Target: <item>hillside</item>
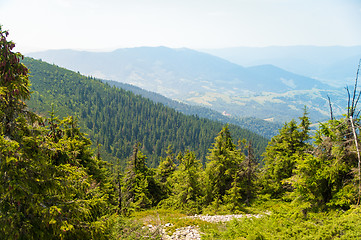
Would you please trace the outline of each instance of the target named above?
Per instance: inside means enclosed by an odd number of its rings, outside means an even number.
[[[112,52],[89,52],[69,50],[52,50],[29,54],[29,55],[88,75],[135,85],[149,91],[155,92],[172,99],[195,105],[205,106],[221,113],[225,111],[233,116],[242,117],[254,117],[264,119],[272,118],[278,122],[288,121],[301,115],[305,104],[309,109],[312,121],[320,121],[328,117],[328,104],[326,95],[331,95],[335,102],[335,114],[341,113],[344,105],[338,97],[340,91],[317,80],[292,73],[271,65],[265,65],[250,67],[243,67],[221,58],[208,54],[188,49],[174,49],[163,47],[141,47],[137,48],[119,49]]]
[[[187,115],[194,115],[216,121],[233,124],[249,130],[262,136],[269,139],[278,134],[278,130],[282,127],[282,124],[274,122],[267,121],[251,117],[238,118],[233,116],[226,116],[223,114],[205,107],[183,103],[183,102],[172,100],[163,96],[159,94],[142,89],[133,85],[123,83],[115,81],[107,80],[101,80],[104,82],[109,84],[109,85],[118,87],[132,92],[137,95],[140,95],[153,101],[157,103],[161,103]]]
[[[29,107],[40,114],[45,115],[52,109],[52,105],[60,116],[73,115],[78,117],[82,130],[87,133],[94,143],[102,144],[102,153],[113,162],[117,158],[123,160],[130,156],[133,145],[137,142],[142,143],[142,150],[147,156],[151,166],[157,166],[160,156],[162,156],[169,145],[173,146],[175,153],[187,149],[193,150],[203,162],[214,138],[222,128],[222,123],[193,116],[187,116],[163,105],[121,89],[113,87],[98,80],[84,76],[66,69],[37,60],[25,58],[24,63],[30,70],[31,80],[33,93],[31,99],[28,103]],[[231,126],[231,131],[234,139],[245,138],[252,142],[258,157],[263,152],[267,143],[267,139],[239,127]]]

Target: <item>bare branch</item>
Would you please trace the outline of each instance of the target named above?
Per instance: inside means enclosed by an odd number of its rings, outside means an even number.
[[[355,109],[356,111],[357,104],[359,100],[361,92],[359,92],[356,102],[355,101],[357,89],[358,79],[361,62],[361,59],[360,59],[357,70],[355,79],[355,83],[353,93],[352,100],[351,111],[349,116],[350,116],[354,117]]]
[[[346,86],[345,89],[347,90],[348,98],[348,107],[347,111],[348,111],[347,115],[348,119],[350,115],[350,94],[348,86]]]
[[[352,116],[350,116],[350,120],[353,134],[354,136],[355,146],[357,151],[358,163],[358,200],[357,205],[358,205],[360,201],[361,189],[361,172],[360,168],[361,162],[360,150],[358,144],[357,136]]]
[[[330,109],[330,115],[332,121],[334,119],[333,115],[333,111],[331,101],[329,95],[327,95],[328,100]]]
[[[358,93],[358,95],[357,99],[354,105],[354,112],[355,112],[359,99],[360,99],[361,91]]]
[[[359,118],[361,110],[360,109],[355,117],[357,120]]]

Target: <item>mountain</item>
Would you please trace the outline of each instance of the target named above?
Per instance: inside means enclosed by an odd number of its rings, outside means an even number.
[[[305,90],[314,87],[329,87],[313,79],[297,75],[269,65],[258,68],[246,68],[223,59],[207,54],[188,49],[172,49],[164,47],[142,47],[138,48],[119,49],[112,52],[86,52],[70,50],[51,50],[43,52],[28,54],[32,57],[42,59],[48,62],[57,64],[72,70],[103,79],[120,81],[136,85],[145,89],[159,93],[168,97],[176,98],[193,91],[204,92],[210,89],[217,92],[230,91],[250,91],[256,93],[260,93],[264,91],[281,92],[289,90]]]
[[[239,117],[255,117],[263,119],[273,119],[279,122],[287,121],[301,116],[305,105],[309,108],[310,116],[314,122],[328,118],[328,107],[327,94],[334,100],[335,114],[341,114],[344,106],[340,91],[317,80],[288,72],[272,65],[265,65],[250,67],[243,67],[218,57],[189,49],[172,49],[164,47],[142,47],[138,48],[119,49],[112,52],[89,52],[69,50],[51,50],[43,52],[29,54],[29,55],[88,75],[135,85],[144,89],[161,94],[169,98],[187,103],[209,107],[219,112],[224,112]]]
[[[86,77],[72,71],[42,61],[26,58],[22,61],[30,70],[32,94],[28,104],[29,108],[42,115],[47,115],[53,108],[60,117],[69,115],[76,116],[79,120],[79,124],[83,132],[87,133],[95,145],[101,144],[102,157],[115,164],[119,158],[123,167],[126,160],[131,154],[132,148],[136,142],[141,142],[142,152],[147,155],[151,166],[157,166],[160,156],[164,156],[164,152],[170,144],[176,153],[187,149],[195,151],[198,158],[205,162],[205,157],[215,137],[225,124],[194,116],[187,116],[175,110],[125,90],[111,86],[91,77]],[[262,154],[267,144],[268,139],[234,125],[230,125],[231,132],[235,140],[245,138],[252,142],[258,157]]]
[[[326,46],[322,47],[316,46],[274,46],[272,47],[238,47],[218,49],[203,49],[202,51],[228,60],[234,63],[245,66],[249,66],[271,64],[291,72],[317,79],[323,82],[337,86],[342,87],[353,82],[356,74],[357,65],[361,57],[361,46]]]

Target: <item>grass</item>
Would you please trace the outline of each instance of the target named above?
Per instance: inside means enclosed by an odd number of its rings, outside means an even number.
[[[257,213],[271,212],[271,214],[265,214],[260,218],[247,218],[235,219],[226,223],[211,223],[200,220],[201,219],[187,218],[186,214],[173,210],[155,209],[133,213],[127,221],[131,221],[139,225],[132,230],[145,229],[139,226],[151,225],[160,227],[168,223],[172,225],[169,227],[165,227],[166,233],[170,235],[178,228],[189,226],[198,226],[202,235],[202,240],[218,240],[247,239],[251,240],[262,239],[355,239],[361,239],[361,207],[354,207],[347,211],[343,211],[331,210],[327,212],[321,212],[317,213],[311,212],[304,214],[300,208],[291,203],[279,201],[267,201],[267,202],[256,204],[251,208],[247,209],[248,212]],[[157,238],[136,238],[136,236],[126,239],[161,239],[159,234]],[[141,233],[149,236],[149,234]]]
[[[201,229],[205,233],[201,239],[215,239],[219,240],[228,239],[290,239],[348,239],[361,239],[361,207],[355,207],[346,212],[331,210],[329,212],[309,213],[306,215],[291,203],[284,203],[276,202],[270,209],[272,214],[259,218],[250,218],[234,219],[221,228],[216,229],[212,228],[208,229]]]
[[[177,211],[171,210],[159,209],[154,210],[149,210],[138,212],[132,214],[131,218],[136,221],[141,222],[145,225],[159,226],[167,224],[170,224],[170,226],[165,228],[167,234],[172,235],[175,230],[179,228],[190,226],[197,226],[202,227],[207,225],[211,225],[213,224],[200,220],[201,219],[188,218],[186,214]]]

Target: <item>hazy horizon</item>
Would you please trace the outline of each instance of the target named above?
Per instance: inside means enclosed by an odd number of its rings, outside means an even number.
[[[50,49],[69,49],[99,51],[109,51],[121,48],[128,48],[144,46],[164,46],[172,48],[213,49],[236,47],[301,46],[361,46],[361,32],[358,27],[361,20],[361,2],[357,0],[232,0],[225,1],[189,0],[180,1],[164,0],[147,1],[143,0],[100,0],[1,0],[0,5],[0,23],[4,29],[11,31],[9,38],[16,43],[16,50],[25,53]]]

